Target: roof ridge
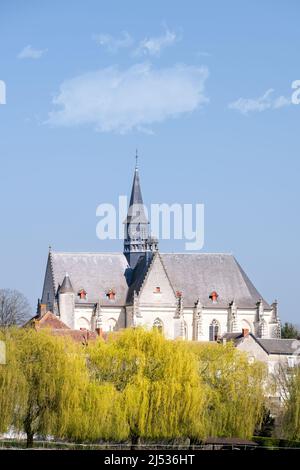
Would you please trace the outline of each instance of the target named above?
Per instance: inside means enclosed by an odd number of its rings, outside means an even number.
[[[176,255],[180,254],[185,255],[218,255],[233,256],[234,258],[234,254],[233,253],[219,252],[193,252],[195,253],[189,252],[160,252],[161,255]]]
[[[94,252],[86,251],[88,252],[66,251],[52,251],[51,254],[60,254],[69,255],[67,254],[74,255],[74,254],[81,255],[89,255],[87,254],[96,255],[107,255],[111,256],[112,255],[116,255],[124,257],[126,256],[121,252]]]
[[[51,249],[49,252],[48,258],[50,265],[50,269],[52,281],[52,284],[54,295],[56,294],[55,289],[55,284],[56,286],[55,279],[53,266],[52,251]]]

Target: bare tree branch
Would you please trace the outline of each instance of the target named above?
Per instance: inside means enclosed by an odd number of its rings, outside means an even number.
[[[24,295],[17,290],[7,289],[0,289],[0,327],[7,327],[11,326],[16,325],[20,326],[30,319],[32,315],[31,308],[28,301]]]

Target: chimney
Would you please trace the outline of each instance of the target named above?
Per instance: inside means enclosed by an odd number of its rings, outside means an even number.
[[[47,310],[47,304],[40,303],[39,306],[39,316],[42,317],[46,314]]]
[[[96,332],[99,337],[103,337],[103,332],[102,328],[96,328]]]
[[[218,293],[215,291],[211,292],[211,293],[209,297],[212,301],[214,303],[216,303],[218,298]]]
[[[245,337],[249,335],[249,329],[242,329],[242,336]]]

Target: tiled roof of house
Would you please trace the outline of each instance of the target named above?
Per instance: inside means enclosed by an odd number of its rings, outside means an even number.
[[[34,327],[37,331],[48,328],[51,333],[56,336],[61,336],[70,337],[74,340],[85,344],[92,340],[96,340],[98,337],[97,333],[86,330],[74,330],[70,328],[64,323],[54,314],[49,311],[42,316],[37,315],[24,325],[24,327]]]
[[[56,315],[49,311],[48,311],[41,317],[35,317],[35,324],[36,328],[49,328],[59,330],[57,329],[62,330],[69,329],[69,327],[59,319]]]

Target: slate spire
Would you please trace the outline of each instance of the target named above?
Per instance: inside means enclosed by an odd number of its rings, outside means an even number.
[[[124,253],[131,267],[135,267],[138,260],[141,255],[147,252],[156,251],[157,247],[157,240],[152,240],[149,233],[149,222],[144,207],[140,182],[138,163],[138,155],[136,150],[136,160],[131,194],[127,216],[125,222]]]
[[[66,273],[63,282],[61,286],[60,285],[59,293],[73,293],[74,291],[68,273]]]

